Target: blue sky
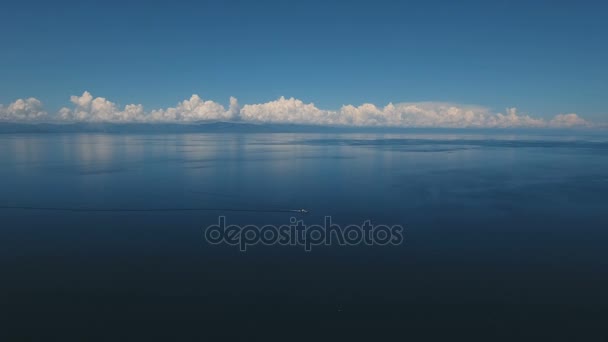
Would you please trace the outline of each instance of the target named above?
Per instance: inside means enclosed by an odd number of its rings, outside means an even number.
[[[4,1],[0,13],[0,103],[8,104],[18,98],[34,97],[42,101],[49,112],[70,104],[69,95],[80,95],[86,90],[120,104],[141,103],[148,109],[170,107],[194,93],[228,106],[229,96],[236,96],[240,103],[254,104],[276,100],[279,96],[293,97],[325,109],[337,109],[346,104],[373,103],[381,107],[389,103],[432,101],[478,105],[501,111],[513,107],[540,118],[549,118],[561,113],[576,113],[590,120],[607,122],[606,97],[608,90],[608,5],[599,1],[415,1],[261,1],[140,2],[90,1]]]

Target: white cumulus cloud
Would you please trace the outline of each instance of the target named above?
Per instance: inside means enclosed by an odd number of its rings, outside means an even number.
[[[245,121],[250,121],[264,123],[280,123],[303,124],[315,124],[326,125],[337,124],[333,121],[335,114],[329,111],[324,111],[316,108],[314,104],[306,104],[299,100],[292,98],[287,99],[282,97],[277,100],[261,104],[244,105],[240,112],[240,118]]]
[[[238,101],[234,98],[230,99],[231,104],[229,109],[227,110],[220,104],[209,100],[205,101],[197,95],[192,95],[190,99],[182,101],[175,107],[165,109],[161,109],[152,111],[146,121],[169,122],[189,122],[215,120],[230,120],[235,119],[238,114]]]
[[[339,115],[343,123],[361,126],[417,127],[428,127],[469,128],[484,127],[488,128],[525,127],[540,127],[544,125],[542,120],[532,118],[526,115],[518,114],[515,108],[507,109],[506,114],[498,113],[493,113],[486,107],[436,102],[423,102],[419,103],[407,103],[389,104],[383,108],[378,108],[372,104],[365,104],[358,107],[348,105],[341,108]]]
[[[129,104],[123,107],[102,97],[95,97],[86,90],[81,96],[71,96],[72,108],[64,107],[55,115],[49,115],[43,110],[41,102],[34,98],[15,101],[7,107],[0,106],[0,120],[9,121],[30,121],[39,120],[71,122],[113,122],[117,123],[142,122],[187,123],[205,121],[233,121],[238,120],[246,122],[343,126],[410,127],[483,128],[548,128],[589,127],[594,126],[576,114],[560,114],[549,120],[533,117],[527,114],[518,112],[516,108],[508,108],[502,113],[496,113],[485,107],[480,106],[438,102],[390,103],[382,108],[368,103],[357,106],[345,105],[336,111],[317,108],[314,103],[306,103],[298,99],[281,97],[276,100],[264,103],[240,106],[236,98],[231,97],[228,109],[219,103],[194,95],[172,107],[145,111],[142,104]]]
[[[185,100],[181,102],[175,107],[153,110],[147,114],[142,104],[131,104],[127,105],[123,108],[119,108],[116,104],[102,97],[94,98],[90,93],[85,91],[81,96],[71,96],[70,100],[73,104],[75,108],[62,108],[59,113],[59,118],[63,120],[72,121],[101,122],[188,122],[217,120],[232,120],[238,115],[239,107],[236,98],[231,98],[231,105],[227,111],[221,104],[211,101],[205,101],[197,95],[192,95],[190,99]]]
[[[574,113],[568,114],[560,114],[555,116],[548,124],[552,127],[576,127],[576,126],[580,127],[591,126],[591,124]]]
[[[30,121],[39,120],[47,116],[47,114],[43,109],[42,103],[38,100],[34,98],[29,98],[25,99],[19,99],[10,104],[6,107],[0,104],[0,121]]]
[[[307,104],[293,98],[286,99],[282,97],[277,100],[261,104],[245,105],[241,110],[241,118],[244,120],[265,123],[283,123],[325,125],[347,126],[416,127],[475,128],[506,128],[529,127],[567,127],[578,126],[587,123],[575,114],[570,114],[566,117],[559,115],[548,122],[542,119],[537,119],[525,114],[518,113],[516,108],[509,108],[503,113],[494,113],[485,107],[434,102],[407,103],[389,104],[381,108],[371,104],[363,104],[359,106],[345,105],[336,111],[318,109],[313,103]]]
[[[126,105],[123,109],[119,109],[116,104],[102,97],[94,98],[90,93],[85,91],[81,96],[71,96],[70,101],[74,104],[74,109],[62,108],[59,113],[59,117],[63,120],[72,121],[103,122],[130,122],[139,121],[144,112],[142,105]]]

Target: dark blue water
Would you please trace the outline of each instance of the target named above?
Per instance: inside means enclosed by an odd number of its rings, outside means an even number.
[[[178,208],[182,207],[260,209],[307,208],[311,213],[194,211],[190,212],[67,212],[0,208],[0,311],[7,340],[52,340],[57,336],[110,341],[142,339],[198,340],[213,336],[227,337],[282,334],[287,338],[304,335],[320,339],[330,336],[397,336],[402,339],[474,337],[486,340],[605,340],[608,309],[608,139],[601,136],[421,134],[257,134],[27,135],[0,135],[0,206],[87,208]],[[210,245],[203,240],[203,229],[222,215],[235,224],[287,224],[294,214],[309,224],[322,224],[324,216],[331,215],[335,224],[359,224],[368,219],[377,224],[398,224],[406,227],[402,246],[316,246],[310,253],[297,246],[251,246],[245,254],[230,245]]]

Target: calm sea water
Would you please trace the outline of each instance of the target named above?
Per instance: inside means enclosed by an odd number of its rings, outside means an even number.
[[[0,208],[0,310],[6,336],[23,340],[68,335],[83,340],[123,340],[158,338],[181,340],[206,337],[280,333],[287,338],[308,334],[320,339],[327,330],[340,336],[375,336],[389,332],[402,338],[472,336],[494,340],[503,338],[593,340],[606,338],[608,315],[608,139],[601,136],[422,134],[141,134],[66,134],[30,135],[0,135],[0,206],[129,208],[210,207],[216,208],[261,209],[307,208],[311,213],[299,217],[309,224],[319,224],[327,214],[342,226],[353,223],[399,224],[405,227],[405,242],[399,246],[322,246],[307,252],[296,246],[251,246],[245,254],[233,246],[206,244],[202,230],[223,214],[231,224],[288,224],[293,213],[200,211],[190,212],[63,212]]]

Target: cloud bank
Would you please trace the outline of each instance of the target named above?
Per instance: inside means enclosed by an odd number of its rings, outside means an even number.
[[[378,107],[372,104],[363,104],[359,106],[345,105],[338,110],[326,110],[318,108],[312,103],[305,103],[299,99],[282,97],[274,101],[258,104],[248,104],[241,107],[236,98],[231,97],[229,107],[225,108],[222,104],[193,95],[188,99],[180,102],[174,107],[145,111],[142,104],[130,104],[122,107],[102,97],[96,97],[85,91],[81,96],[71,96],[72,107],[61,108],[57,114],[49,114],[43,110],[42,102],[34,98],[19,99],[5,107],[0,104],[0,121],[21,122],[99,122],[122,123],[188,123],[206,121],[240,121],[256,123],[271,123],[367,127],[490,128],[557,128],[590,127],[594,126],[574,113],[560,114],[549,120],[535,118],[523,113],[518,113],[516,108],[507,108],[504,113],[494,113],[486,107],[437,102],[399,103]]]
[[[12,103],[8,107],[4,107],[1,103],[0,106],[0,120],[7,121],[33,121],[43,119],[48,115],[43,109],[42,103],[38,100],[34,98],[29,98],[27,99],[19,99]]]

